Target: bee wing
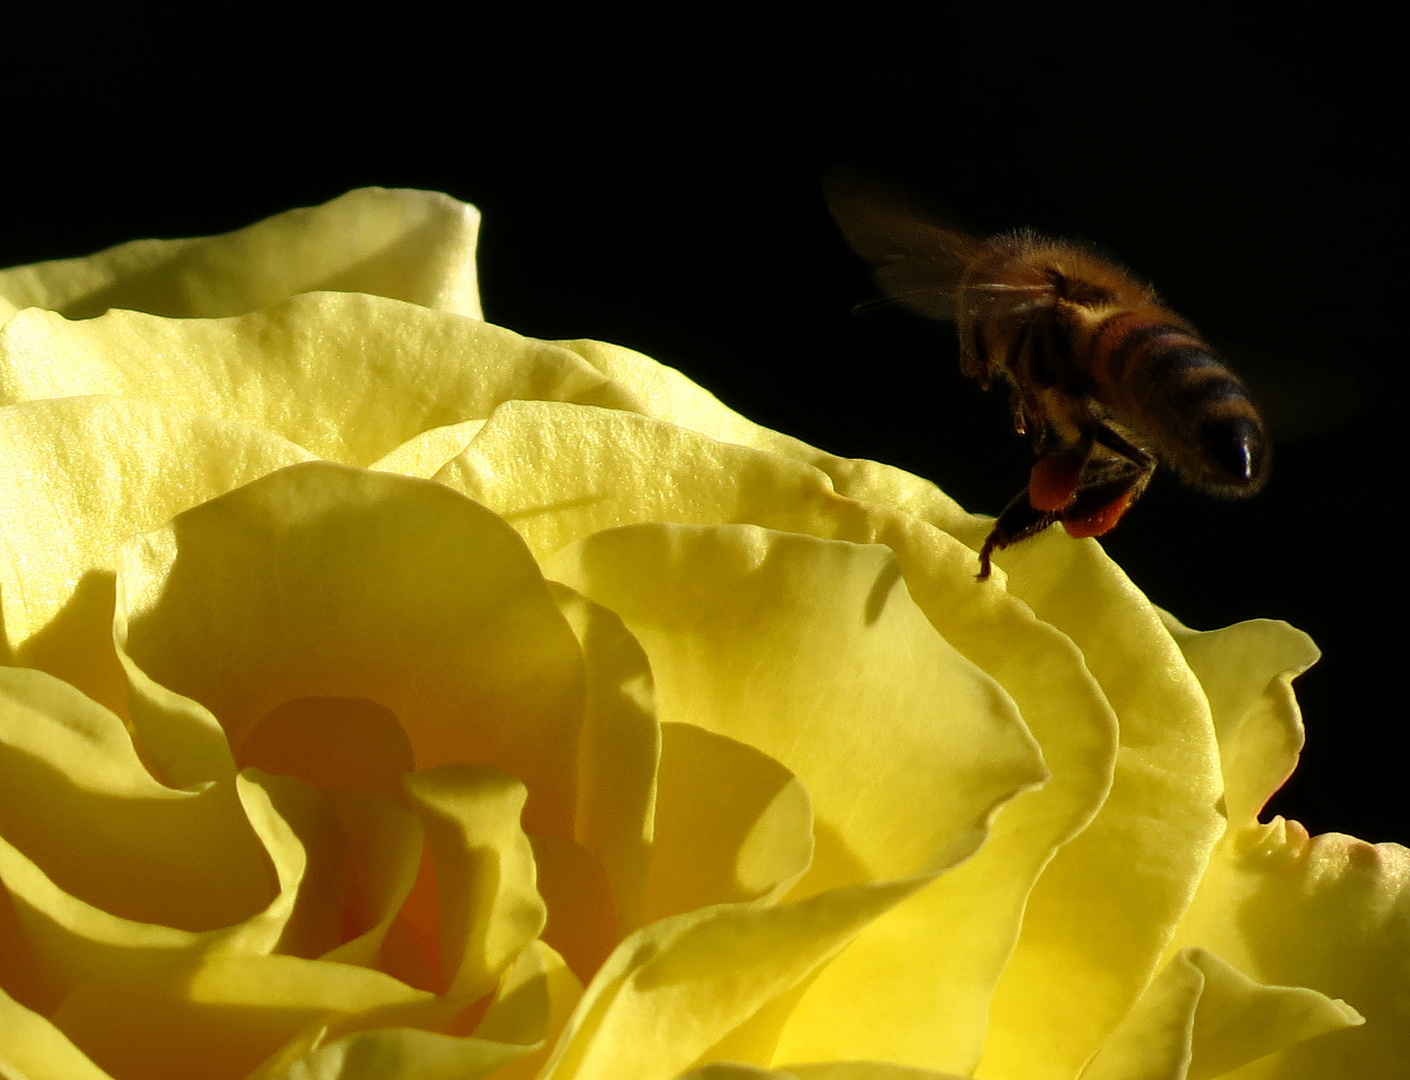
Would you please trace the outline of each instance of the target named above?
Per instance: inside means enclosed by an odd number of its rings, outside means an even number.
[[[955,317],[954,294],[964,269],[982,252],[986,243],[962,231],[942,225],[914,209],[906,194],[881,182],[846,170],[830,170],[824,177],[824,189],[829,207],[850,246],[872,266],[876,282],[889,296],[915,312],[932,318],[950,320]]]

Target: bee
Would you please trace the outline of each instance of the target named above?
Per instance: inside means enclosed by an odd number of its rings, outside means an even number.
[[[983,239],[915,213],[904,195],[852,174],[833,173],[824,180],[830,209],[851,246],[871,264],[878,284],[892,299],[925,316],[957,323],[962,371],[987,390],[995,381],[1008,387],[1014,430],[1030,439],[1036,459],[1024,489],[1002,510],[980,552],[979,580],[990,576],[992,554],[1060,522],[1072,537],[1099,536],[1113,528],[1146,488],[1158,464],[1173,470],[1186,484],[1216,496],[1243,497],[1259,491],[1269,472],[1270,448],[1266,426],[1246,389],[1190,323],[1164,306],[1152,288],[1082,242],[1053,240],[1026,229]]]

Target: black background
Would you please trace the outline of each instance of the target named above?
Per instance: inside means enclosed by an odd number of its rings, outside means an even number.
[[[77,255],[132,238],[217,233],[366,184],[436,188],[477,203],[485,213],[481,269],[487,317],[529,335],[617,340],[677,366],[754,419],[842,455],[879,458],[932,478],[972,509],[996,513],[1027,475],[1028,449],[1007,431],[1004,405],[958,375],[951,330],[892,308],[850,315],[875,289],[826,216],[817,177],[830,164],[860,165],[931,193],[983,231],[1024,224],[1092,238],[1158,284],[1167,300],[1223,348],[1266,403],[1278,438],[1272,482],[1256,500],[1220,504],[1161,478],[1105,545],[1150,597],[1199,629],[1257,616],[1284,618],[1312,633],[1326,656],[1299,684],[1310,740],[1302,767],[1271,807],[1319,830],[1410,842],[1404,759],[1404,412],[1406,364],[1405,105],[1396,30],[1345,4],[1317,19],[1199,14],[1163,17],[1129,5],[1120,18],[1059,5],[855,3],[633,7],[470,3],[448,16],[406,5],[350,17],[342,7],[208,8],[157,21],[126,5],[84,18],[23,14],[5,31],[1,263]]]

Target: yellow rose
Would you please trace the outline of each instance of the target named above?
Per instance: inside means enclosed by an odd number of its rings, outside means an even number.
[[[826,1080],[1395,1076],[1410,1058],[1410,852],[1255,817],[1294,765],[1302,734],[1289,680],[1317,657],[1305,635],[1272,621],[1196,634],[1152,607],[1092,543],[1053,532],[1004,552],[993,582],[975,582],[975,550],[988,528],[925,481],[874,462],[841,460],[745,421],[675,371],[615,345],[535,342],[480,321],[473,260],[476,212],[442,195],[368,189],[219,238],[140,244],[0,274],[8,321],[0,332],[0,586],[8,664],[0,674],[0,1074],[30,1078],[540,1078],[544,1080]]]

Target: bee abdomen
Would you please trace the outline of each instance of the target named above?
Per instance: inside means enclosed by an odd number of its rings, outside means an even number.
[[[1161,448],[1161,456],[1191,484],[1215,494],[1240,495],[1255,492],[1266,478],[1269,461],[1269,442],[1264,424],[1244,385],[1231,373],[1211,348],[1187,326],[1132,311],[1108,317],[1093,339],[1095,373],[1116,408],[1140,426],[1153,444]]]

